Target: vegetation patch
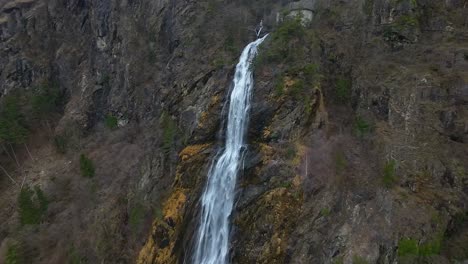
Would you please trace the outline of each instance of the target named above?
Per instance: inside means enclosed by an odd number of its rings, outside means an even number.
[[[413,239],[405,238],[406,239],[401,239],[398,244],[398,256],[402,257],[403,256],[414,255],[418,255],[419,251],[419,247],[417,241]]]
[[[21,93],[13,92],[3,96],[0,111],[0,144],[8,144],[12,145],[25,144],[30,134],[30,131],[39,123],[43,122],[52,133],[49,122],[59,113],[64,102],[64,96],[57,85],[45,82],[37,88],[27,91]]]
[[[335,88],[336,97],[339,103],[347,103],[351,97],[351,81],[347,79],[341,78],[340,78],[336,81]]]
[[[392,160],[385,164],[383,174],[383,178],[382,180],[385,187],[389,188],[393,186],[397,181],[396,176],[395,178],[396,166],[396,161]]]
[[[353,255],[353,262],[351,263],[356,264],[368,264],[369,262],[363,257],[355,255],[354,257]]]
[[[118,128],[118,121],[117,117],[114,116],[110,114],[108,114],[105,118],[105,123],[106,127],[112,130]]]
[[[415,41],[415,37],[418,31],[416,31],[419,27],[419,22],[418,17],[414,14],[406,14],[408,15],[403,15],[397,18],[393,24],[387,25],[384,29],[383,36],[386,41],[391,43],[394,47],[403,43],[411,43]]]
[[[370,133],[372,129],[372,127],[370,123],[362,117],[361,116],[357,116],[355,120],[355,126],[354,124],[355,131],[358,137],[363,137]]]
[[[364,4],[363,5],[363,11],[368,17],[372,16],[374,7],[374,0],[365,0]]]
[[[26,263],[22,254],[21,249],[18,243],[10,243],[7,245],[7,249],[5,259],[5,264],[19,264]]]
[[[330,215],[331,214],[331,210],[328,208],[323,208],[322,210],[321,208],[320,214],[321,216],[326,217]]]
[[[58,135],[54,137],[54,143],[55,149],[56,149],[58,153],[65,154],[67,150],[67,138],[63,135]]]
[[[15,94],[10,94],[4,97],[2,107],[0,110],[0,143],[17,144],[24,143],[29,135],[29,131],[27,127],[26,120],[21,108],[20,102],[21,98]]]
[[[88,263],[86,258],[81,256],[78,251],[75,247],[71,247],[68,254],[69,262],[69,264],[81,264]]]
[[[422,257],[426,257],[440,254],[442,241],[442,236],[438,235],[436,238],[429,241],[420,245],[418,243],[416,240],[409,238],[405,238],[400,240],[398,244],[398,256],[401,257],[416,256],[420,258]]]
[[[36,225],[40,223],[44,216],[47,210],[49,202],[43,192],[40,188],[36,186],[33,190],[28,187],[24,187],[19,194],[18,200],[20,224],[24,225]]]
[[[304,41],[307,37],[308,33],[302,23],[302,18],[298,16],[293,18],[285,18],[283,22],[270,36],[266,41],[264,45],[260,46],[260,51],[254,62],[254,67],[261,67],[266,64],[291,62],[300,59],[305,52],[303,44]]]
[[[168,113],[164,112],[161,117],[161,123],[163,130],[162,144],[162,148],[165,154],[169,154],[169,153],[172,149],[174,145],[175,137],[177,133],[177,128],[176,124],[169,115]]]
[[[33,92],[31,99],[33,114],[35,117],[41,120],[48,120],[51,114],[58,111],[63,101],[63,96],[60,92],[59,88],[56,84],[48,85],[46,82]]]
[[[345,171],[346,168],[348,164],[347,165],[347,161],[343,153],[341,152],[340,152],[336,154],[335,159],[335,169],[337,174],[340,174]]]
[[[142,223],[144,219],[145,214],[145,210],[144,206],[140,203],[136,203],[135,205],[130,208],[129,217],[129,225],[133,233],[135,233],[137,232],[139,227]]]
[[[95,176],[95,168],[93,163],[92,160],[88,158],[85,154],[81,154],[80,157],[80,169],[82,177],[91,178]]]

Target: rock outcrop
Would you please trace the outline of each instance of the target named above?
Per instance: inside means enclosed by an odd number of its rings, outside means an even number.
[[[262,20],[270,35],[254,64],[256,82],[248,137],[249,147],[239,185],[239,198],[232,219],[232,263],[455,263],[468,260],[468,46],[468,3],[463,0],[440,1],[408,0],[224,1],[70,0],[2,0],[0,6],[0,111],[7,96],[36,94],[45,86],[56,87],[62,96],[58,109],[43,120],[34,119],[27,126],[30,135],[24,144],[7,144],[1,140],[0,164],[19,184],[41,187],[50,203],[39,225],[21,225],[18,198],[21,189],[2,174],[0,182],[0,260],[11,258],[13,253],[24,263],[182,263],[190,257],[199,214],[199,198],[210,165],[220,147],[227,101],[235,63],[243,46],[255,37],[254,27]],[[292,6],[314,11],[311,22],[305,25],[293,18],[277,20],[277,14],[287,17]],[[94,163],[96,176],[87,179],[80,174],[79,154],[86,154]],[[23,103],[25,113],[30,109]]]

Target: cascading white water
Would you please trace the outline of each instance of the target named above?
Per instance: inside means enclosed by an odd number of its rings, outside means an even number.
[[[232,212],[235,196],[235,190],[238,172],[242,159],[242,149],[245,143],[245,134],[248,122],[248,115],[250,104],[251,93],[253,86],[253,75],[251,69],[251,64],[257,53],[258,46],[264,41],[267,35],[249,44],[245,48],[242,53],[236,68],[234,79],[234,87],[231,93],[226,134],[224,151],[220,154],[218,159],[209,170],[207,182],[204,192],[201,199],[202,212],[196,240],[196,244],[193,259],[193,263],[198,264],[223,264],[228,263],[229,243],[229,217]]]

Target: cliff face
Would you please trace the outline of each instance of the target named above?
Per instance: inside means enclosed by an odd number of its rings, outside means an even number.
[[[18,184],[14,185],[6,176],[1,178],[0,259],[10,259],[13,250],[24,263],[181,263],[189,258],[198,216],[198,201],[210,163],[220,146],[225,106],[235,64],[241,50],[254,36],[253,30],[262,18],[270,35],[254,64],[256,83],[248,137],[249,149],[239,184],[239,199],[232,220],[232,257],[234,263],[443,263],[467,259],[468,235],[468,147],[468,2],[461,0],[439,2],[431,1],[352,0],[344,1],[254,1],[93,1],[20,0],[0,2],[0,78],[2,105],[10,95],[19,94],[21,98],[40,93],[44,86],[57,88],[61,96],[56,109],[45,118],[27,122],[28,137],[25,143],[10,144],[2,139],[1,164]],[[40,186],[48,200],[48,208],[37,225],[22,225],[19,195],[21,186]],[[292,7],[313,9],[313,20],[307,23],[285,18]],[[94,163],[95,175],[90,179],[80,174],[80,154],[84,154]],[[23,99],[24,113],[29,101]]]

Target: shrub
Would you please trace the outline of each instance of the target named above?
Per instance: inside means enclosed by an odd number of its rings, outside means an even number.
[[[371,125],[363,118],[361,116],[357,116],[355,120],[355,130],[358,136],[361,137],[362,137],[371,132]]]
[[[353,255],[353,262],[351,263],[356,264],[368,264],[367,260],[364,258],[360,256],[355,255],[354,257]]]
[[[343,264],[344,262],[344,258],[342,257],[337,257],[333,262],[333,264]]]
[[[69,264],[77,264],[86,263],[85,259],[81,257],[79,253],[78,252],[75,247],[71,247],[71,249],[69,251],[68,256],[69,260]]]
[[[301,79],[298,80],[297,79],[291,87],[291,95],[292,95],[297,99],[304,98],[301,96],[305,89],[305,82]]]
[[[24,263],[23,256],[22,258],[21,250],[18,244],[14,243],[10,244],[8,244],[7,250],[5,258],[5,263],[8,264],[19,264]]]
[[[21,110],[20,101],[20,97],[16,95],[12,94],[6,96],[3,102],[2,109],[0,109],[0,140],[10,144],[15,144],[24,143],[28,136],[29,132],[26,126],[25,118]]]
[[[350,99],[351,89],[351,83],[349,80],[341,78],[339,78],[336,82],[335,87],[335,91],[338,101],[342,103],[346,103]]]
[[[374,0],[365,0],[363,7],[363,11],[367,16],[371,16],[373,12],[374,6]]]
[[[341,173],[346,169],[347,165],[347,161],[343,153],[340,152],[336,155],[335,160],[335,165],[336,173],[340,174]]]
[[[282,76],[278,77],[275,83],[275,96],[281,97],[284,93],[284,78],[285,77]]]
[[[109,115],[108,114],[105,118],[105,123],[106,127],[112,130],[116,129],[118,126],[118,120],[115,116]]]
[[[163,113],[162,116],[163,136],[163,143],[162,148],[165,153],[168,154],[171,150],[173,146],[177,129],[175,122],[173,121],[167,113]]]
[[[436,255],[440,254],[441,248],[441,238],[438,238],[423,244],[419,247],[419,255],[422,256],[429,256]]]
[[[273,40],[283,42],[287,42],[289,39],[297,37],[299,38],[303,36],[305,32],[305,28],[302,24],[302,19],[300,16],[296,16],[296,17],[284,19],[283,23],[273,32],[271,36]]]
[[[86,155],[82,154],[80,156],[80,170],[83,177],[91,178],[95,176],[95,168],[93,163],[91,159],[89,159]]]
[[[43,216],[47,210],[48,206],[48,201],[41,189],[39,187],[35,187],[33,192],[29,187],[24,187],[21,191],[18,198],[19,209],[20,223],[23,225],[32,225],[39,224],[41,221]]]
[[[129,225],[131,229],[134,233],[138,230],[138,228],[143,221],[144,215],[145,217],[144,209],[143,205],[141,203],[137,203],[132,207],[131,208],[129,214]]]
[[[56,112],[61,102],[62,98],[61,94],[57,85],[52,85],[44,84],[32,95],[31,100],[32,109],[34,117],[41,119],[47,119],[52,112]]]
[[[306,65],[302,68],[302,69],[305,79],[310,82],[315,81],[316,78],[319,72],[319,67],[317,64],[313,64],[311,63]]]
[[[396,167],[396,163],[393,159],[392,161],[387,162],[384,167],[383,179],[383,183],[385,187],[389,188],[390,187],[397,182],[395,175]]]
[[[293,183],[290,181],[285,181],[279,185],[281,186],[279,187],[286,188],[288,189],[293,187]]]
[[[398,244],[398,254],[401,258],[403,256],[414,255],[418,255],[419,251],[419,248],[416,240],[412,239],[401,239]]]
[[[287,159],[292,159],[296,157],[296,154],[297,150],[295,145],[294,144],[290,144],[287,148],[286,151],[286,155]]]
[[[297,42],[303,40],[306,34],[304,26],[302,25],[300,16],[293,18],[287,18],[282,23],[271,35],[267,40],[266,45],[260,46],[259,54],[254,61],[254,66],[257,67],[264,64],[273,63],[278,63],[292,60],[302,54],[304,49],[304,45],[298,45]]]
[[[322,210],[321,208],[320,215],[326,217],[330,215],[331,211],[329,208],[323,208]]]
[[[67,141],[65,137],[62,135],[58,135],[54,137],[54,145],[58,153],[65,154],[66,152],[67,145]]]

